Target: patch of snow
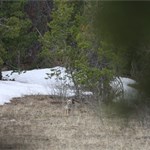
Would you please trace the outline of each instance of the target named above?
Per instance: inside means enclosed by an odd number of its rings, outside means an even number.
[[[11,99],[15,97],[20,97],[26,95],[35,95],[39,94],[44,95],[55,95],[66,96],[72,96],[76,95],[74,90],[70,88],[74,85],[71,79],[69,74],[66,73],[66,69],[62,67],[53,67],[55,68],[37,69],[31,70],[19,73],[16,72],[12,73],[12,71],[3,71],[2,74],[4,79],[8,80],[12,80],[14,79],[16,81],[0,81],[0,105],[2,105],[7,102],[10,102]],[[133,88],[128,86],[128,84],[136,83],[134,82],[136,81],[126,78],[121,78],[122,81],[124,86],[125,92],[129,93],[133,93],[135,92]],[[83,92],[83,94],[87,95],[91,95],[93,93],[91,92]],[[48,76],[49,75],[52,77],[48,78]]]
[[[128,100],[135,99],[137,97],[138,93],[138,91],[134,88],[129,85],[132,85],[136,83],[136,81],[129,78],[121,77],[120,76],[120,80],[122,83],[124,94],[124,99]],[[118,87],[118,90],[121,90],[122,86],[121,88],[117,81],[119,80],[115,80],[110,83],[110,84],[113,88],[117,90]]]
[[[55,68],[39,69],[29,70],[29,71],[18,73],[19,72],[7,71],[3,71],[2,74],[4,79],[9,80],[16,80],[14,81],[0,81],[0,103],[1,105],[5,103],[5,102],[9,102],[13,97],[20,97],[26,95],[35,95],[39,94],[44,95],[51,95],[51,94],[55,95],[59,95],[66,94],[65,96],[73,96],[75,91],[68,89],[68,85],[73,87],[73,83],[66,72],[66,69],[62,67],[53,67]],[[54,74],[54,75],[50,77],[49,79],[47,74]],[[56,74],[59,70],[60,71],[60,75],[56,75]]]
[[[58,87],[61,84],[72,84],[70,85],[74,84],[72,82],[67,75],[66,70],[65,68],[61,67],[53,67],[55,68],[40,69],[36,69],[24,72],[18,73],[16,72],[12,73],[12,71],[6,71],[2,72],[3,78],[6,79],[13,80],[14,78],[16,82],[17,81],[23,83],[27,83],[43,85],[47,86],[48,85],[52,87],[57,85]],[[54,73],[54,76],[53,76],[50,78],[48,78],[47,73],[50,74]],[[61,72],[59,76],[56,76],[55,73],[59,71]]]
[[[124,99],[130,99],[128,100],[135,99],[137,97],[138,93],[138,91],[134,88],[129,85],[132,85],[136,83],[136,81],[128,78],[125,78],[121,77],[121,80],[123,84],[124,92]]]

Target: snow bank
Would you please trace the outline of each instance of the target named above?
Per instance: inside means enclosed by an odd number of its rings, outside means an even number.
[[[134,88],[129,85],[132,85],[136,83],[137,82],[129,78],[120,77],[121,82],[122,82],[124,93],[124,99],[129,100],[135,99],[137,97],[138,91]],[[119,90],[117,91],[121,90],[122,87],[119,83],[117,79],[113,81],[109,84],[113,87],[113,89]]]
[[[123,82],[124,94],[124,98],[128,100],[135,99],[137,97],[138,91],[134,88],[129,85],[131,85],[137,83],[133,80],[128,78],[121,78],[122,84]]]
[[[66,73],[66,69],[62,67],[53,67],[55,68],[38,69],[30,70],[25,72],[21,72],[20,74],[16,72],[12,74],[12,71],[6,71],[2,72],[3,78],[7,80],[16,80],[14,81],[0,81],[0,103],[1,105],[5,103],[10,101],[12,98],[16,97],[20,97],[26,95],[35,95],[39,94],[46,95],[59,95],[63,96],[63,95],[67,96],[71,96],[75,95],[75,91],[70,89],[73,85],[73,83],[69,75],[69,74]],[[125,91],[126,97],[128,96],[135,95],[136,90],[129,86],[127,85],[135,83],[135,81],[127,78],[121,78]],[[84,94],[89,94],[89,92],[85,92]],[[48,78],[48,75],[52,76],[50,77],[52,78]]]
[[[35,95],[39,94],[46,95],[61,95],[65,94],[67,96],[73,96],[75,91],[68,89],[68,85],[73,86],[73,83],[65,71],[65,68],[61,67],[56,67],[54,68],[40,69],[36,69],[24,72],[19,73],[11,71],[6,71],[2,72],[3,78],[7,80],[16,80],[14,81],[0,81],[0,103],[1,105],[5,103],[5,102],[9,102],[13,97],[20,97],[26,95]],[[47,74],[53,74],[53,77],[52,75],[49,79]]]
[[[66,70],[65,68],[61,67],[53,67],[55,68],[40,69],[36,69],[24,72],[21,72],[20,74],[16,72],[12,73],[12,71],[6,71],[2,73],[4,79],[5,79],[11,80],[16,79],[14,80],[22,83],[26,83],[37,84],[46,86],[48,85],[52,87],[57,85],[59,86],[61,84],[72,84],[72,82],[67,75]],[[50,78],[49,79],[47,74],[54,74],[54,76],[50,76],[52,77]],[[58,76],[55,75],[60,72],[60,75]]]

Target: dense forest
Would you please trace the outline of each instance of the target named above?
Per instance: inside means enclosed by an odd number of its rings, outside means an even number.
[[[140,91],[140,95],[143,96],[149,97],[150,91],[150,58],[150,41],[150,2],[143,2],[141,1],[135,2],[93,1],[84,0],[78,1],[64,0],[39,0],[35,1],[31,0],[5,1],[1,0],[0,3],[0,72],[6,69],[18,71],[36,68],[45,68],[57,66],[64,66],[70,74],[71,74],[77,90],[77,95],[80,95],[80,90],[87,89],[95,93],[96,97],[106,102],[112,100],[112,97],[116,96],[116,91],[113,91],[110,85],[110,81],[117,79],[118,84],[119,94],[122,94],[121,84],[119,78],[121,76],[132,78],[137,81],[137,85],[133,85]],[[2,74],[0,77],[2,80]]]

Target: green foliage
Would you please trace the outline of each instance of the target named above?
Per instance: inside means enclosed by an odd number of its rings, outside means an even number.
[[[48,24],[51,30],[45,33],[44,37],[43,38],[42,36],[40,40],[42,44],[43,45],[42,50],[39,56],[40,58],[44,58],[48,61],[43,60],[45,61],[45,65],[52,65],[55,61],[55,64],[58,60],[58,58],[57,53],[59,56],[60,60],[60,62],[63,58],[64,53],[68,46],[66,42],[67,36],[68,38],[69,30],[69,21],[71,17],[71,13],[73,10],[73,8],[72,7],[68,7],[66,2],[61,2],[56,0],[54,3],[54,9],[52,15],[53,20],[49,23]],[[51,59],[51,63],[50,61]]]
[[[121,1],[99,1],[98,3],[96,19],[95,18],[95,23],[97,30],[99,34],[99,38],[115,47],[114,51],[118,56],[123,63],[117,65],[119,68],[119,74],[130,76],[138,81],[139,87],[141,93],[145,93],[149,96],[150,90],[149,92],[150,82],[149,78],[150,72],[149,50],[150,36],[150,18],[149,20],[150,12],[150,2],[148,1],[140,1],[136,2],[126,1],[127,2]],[[120,66],[122,65],[123,67]]]
[[[3,64],[3,61],[1,57],[0,60],[0,69]]]
[[[37,38],[36,34],[32,32],[29,32],[30,27],[31,29],[32,24],[31,22],[26,15],[24,11],[24,7],[26,3],[26,1],[24,0],[20,0],[22,1],[11,1],[5,2],[7,1],[2,2],[1,6],[0,15],[1,20],[2,24],[0,25],[1,43],[3,46],[3,47],[7,53],[7,59],[5,59],[9,65],[15,67],[12,69],[16,69],[18,67],[19,70],[20,68],[20,64],[25,62],[26,60],[27,62],[28,50],[30,46]],[[1,52],[1,57],[3,57],[2,54]]]
[[[2,66],[6,57],[6,53],[7,54],[1,43],[0,44],[0,55],[1,53],[0,58],[0,70]]]
[[[136,64],[138,68],[137,74],[135,75],[137,80],[138,80],[138,89],[140,89],[142,94],[146,94],[149,98],[150,94],[150,77],[149,79],[150,75],[150,56],[149,47],[148,49],[146,48],[142,48],[142,51],[140,51],[140,56],[138,62]]]
[[[112,63],[116,58],[114,53],[113,55],[111,48],[105,43],[100,42],[96,39],[96,35],[94,34],[93,29],[91,18],[92,17],[89,11],[92,13],[91,3],[81,2],[72,1],[72,2],[67,1],[63,1],[55,0],[54,3],[54,8],[52,14],[52,21],[48,25],[51,31],[46,32],[43,37],[39,38],[42,45],[42,51],[40,52],[40,56],[43,60],[44,65],[51,66],[57,62],[59,62],[59,65],[66,67],[68,73],[70,73],[72,77],[78,94],[79,94],[79,89],[83,87],[92,91],[98,88],[105,87],[109,87],[109,82],[113,76],[113,67]],[[96,55],[96,60],[92,57],[93,53]],[[94,66],[90,61],[94,61],[95,62]]]
[[[132,1],[101,1],[100,0],[99,5],[97,12],[97,19],[96,21],[98,26],[98,30],[100,34],[101,37],[109,42],[113,42],[113,44],[115,44],[127,47],[131,47],[131,45],[133,45],[149,41],[150,37],[150,30],[149,25],[150,27],[150,22],[149,18],[150,12],[149,5],[150,7],[150,2],[146,1],[140,1],[136,2]]]

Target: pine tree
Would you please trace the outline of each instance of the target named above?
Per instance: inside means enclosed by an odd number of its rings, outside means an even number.
[[[112,61],[106,54],[102,55],[100,51],[103,51],[101,47],[101,42],[97,40],[92,26],[93,22],[92,13],[92,6],[93,4],[81,1],[80,2],[60,1],[59,0],[54,2],[54,9],[52,13],[52,21],[47,25],[50,27],[50,31],[45,33],[45,35],[40,39],[43,46],[40,56],[44,61],[47,65],[59,65],[64,66],[71,75],[75,85],[77,93],[75,94],[80,95],[80,89],[83,87],[92,91],[99,95],[103,93],[108,93],[108,86],[110,89],[109,82],[112,77],[112,67],[108,65],[108,61]],[[112,53],[108,49],[107,53]],[[104,85],[106,85],[104,91],[103,89]]]
[[[22,1],[4,1],[1,3],[0,16],[2,25],[0,26],[1,42],[2,43],[0,43],[7,53],[7,57],[5,60],[6,63],[14,69],[21,69],[21,64],[26,62],[29,54],[28,49],[32,43],[33,42],[37,39],[36,36],[37,35],[33,32],[30,32],[30,29],[32,25],[30,19],[29,21],[28,17],[24,11],[24,9],[26,2],[25,0],[20,0]]]

